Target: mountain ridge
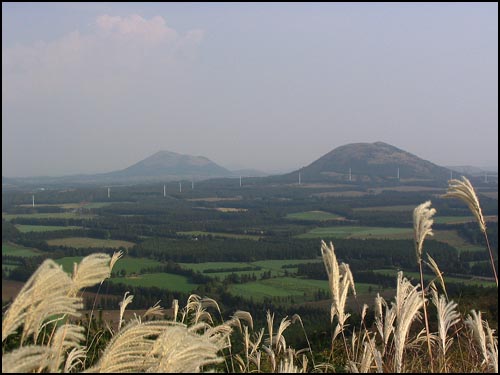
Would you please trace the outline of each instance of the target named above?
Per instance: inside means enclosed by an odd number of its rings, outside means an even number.
[[[310,182],[332,182],[347,181],[355,183],[373,183],[377,184],[416,181],[434,183],[446,183],[450,176],[451,169],[437,165],[387,143],[379,141],[372,143],[351,143],[340,146],[323,155],[306,166],[289,173],[264,177],[257,177],[269,182],[296,182],[299,172],[303,183]],[[2,184],[30,183],[35,184],[109,184],[163,182],[186,179],[193,180],[204,180],[214,178],[239,177],[241,175],[253,175],[247,171],[231,171],[217,164],[206,157],[181,154],[166,150],[160,150],[148,157],[124,169],[105,173],[93,174],[81,174],[57,177],[38,177],[10,178],[2,175]]]
[[[438,181],[446,182],[450,175],[450,170],[423,159],[415,155],[387,143],[379,141],[372,143],[352,143],[340,146],[325,154],[308,165],[290,173],[284,176],[297,176],[299,172],[303,181],[325,182],[330,181],[349,181],[373,183],[396,181],[404,179]]]

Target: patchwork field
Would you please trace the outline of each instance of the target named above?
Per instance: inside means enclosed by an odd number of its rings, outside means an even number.
[[[454,230],[433,230],[434,236],[430,238],[438,241],[445,242],[454,247],[459,251],[486,251],[485,247],[478,245],[471,244],[465,240]]]
[[[316,293],[320,290],[329,294],[328,280],[316,280],[287,277],[278,277],[242,284],[234,284],[229,287],[231,293],[248,299],[251,298],[256,301],[261,301],[265,298],[282,297],[293,297],[295,302],[301,302],[313,300]],[[357,293],[369,293],[370,290],[374,291],[378,289],[378,285],[372,284],[356,283],[356,289]]]
[[[128,203],[126,202],[83,202],[79,203],[72,203],[50,204],[37,204],[36,207],[58,207],[69,210],[71,209],[86,208],[91,209],[95,208],[99,208],[110,205],[114,203]],[[32,204],[21,204],[23,205],[19,205],[19,207],[32,207]]]
[[[472,278],[462,278],[447,276],[445,275],[443,276],[445,283],[462,283],[466,285],[475,286],[492,287],[496,286],[495,280],[487,281],[482,279]],[[376,273],[391,276],[397,277],[397,270],[391,269],[379,269],[373,271]],[[403,274],[407,278],[415,280],[414,283],[419,282],[420,278],[420,274],[418,272],[414,272],[404,271]],[[434,275],[428,275],[424,274],[424,283],[429,282],[437,277]]]
[[[345,218],[341,216],[336,214],[323,211],[309,211],[305,212],[292,213],[287,215],[284,218],[291,219],[303,220],[318,221],[334,220],[335,219],[340,220]]]
[[[100,239],[84,237],[67,237],[69,238],[64,238],[47,240],[47,243],[52,246],[65,246],[77,248],[117,248],[122,247],[129,248],[135,245],[134,243],[126,241],[118,240],[104,239]]]
[[[211,197],[199,198],[195,198],[185,199],[188,201],[203,201],[210,202],[229,201],[237,201],[242,199],[242,197],[241,196],[238,196],[234,197],[224,197],[226,198],[220,197]]]
[[[191,282],[187,277],[180,275],[165,273],[152,273],[150,274],[145,274],[138,276],[119,277],[110,279],[110,282],[117,283],[122,283],[134,286],[154,287],[187,293],[193,292],[199,285]]]
[[[239,234],[225,233],[219,232],[214,232],[194,231],[181,231],[176,233],[183,235],[198,236],[206,236],[211,235],[215,237],[233,238],[238,239],[245,239],[256,240],[260,239],[260,236],[255,235]]]
[[[8,221],[17,218],[30,218],[41,219],[45,218],[68,219],[90,219],[96,216],[89,214],[84,214],[73,212],[59,212],[57,213],[43,213],[21,214],[10,214],[2,213],[2,218]]]
[[[203,273],[209,277],[214,277],[223,278],[233,273],[240,276],[244,274],[249,275],[255,274],[258,278],[265,272],[271,271],[271,276],[282,276],[285,274],[285,270],[289,273],[297,273],[297,267],[289,267],[283,268],[282,266],[296,265],[304,263],[311,263],[322,262],[322,258],[315,258],[313,259],[303,259],[281,260],[267,260],[244,263],[242,262],[215,262],[193,263],[179,263],[184,268]],[[249,267],[260,267],[260,269],[244,270]],[[221,272],[211,272],[219,270]]]
[[[128,274],[139,273],[141,269],[157,266],[162,264],[161,262],[154,260],[146,258],[134,258],[125,256],[116,263],[113,268],[113,272],[119,272],[123,270]],[[54,260],[58,263],[62,265],[64,270],[70,274],[73,270],[73,263],[79,263],[83,257],[81,255],[76,257],[65,257]]]
[[[27,257],[36,256],[42,254],[37,250],[32,248],[28,248],[18,245],[16,245],[8,243],[2,243],[2,255],[10,255],[22,257]]]
[[[32,225],[26,225],[16,224],[15,226],[21,233],[32,232],[42,232],[51,231],[66,230],[77,229],[81,229],[81,227],[75,226],[54,226]]]
[[[395,205],[393,206],[379,206],[365,207],[361,207],[353,208],[354,213],[355,212],[378,211],[404,211],[413,212],[416,206],[412,205]]]
[[[217,207],[213,209],[220,212],[234,213],[232,212],[247,212],[248,210],[249,209],[241,208],[221,207]]]
[[[313,229],[306,233],[297,236],[297,238],[354,238],[361,239],[372,238],[401,239],[412,238],[413,234],[413,228],[394,228],[358,226],[338,226],[336,227],[322,227]]]

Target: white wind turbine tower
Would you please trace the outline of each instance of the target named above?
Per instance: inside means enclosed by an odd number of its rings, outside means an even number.
[[[182,192],[182,184],[183,183],[179,182],[179,192]]]
[[[163,192],[163,196],[166,197],[166,186],[164,183]]]
[[[110,187],[108,187],[108,193],[107,194],[109,199],[110,197]]]
[[[194,189],[194,178],[192,178],[192,184],[191,185],[193,191]]]
[[[242,176],[240,176],[239,181],[239,186],[242,187]]]
[[[400,180],[400,170],[398,166],[397,171],[397,179]]]
[[[33,193],[32,198],[32,207],[35,207],[35,198]]]
[[[351,168],[349,168],[349,181],[352,181]]]
[[[301,183],[301,173],[299,172],[298,181],[299,186]]]

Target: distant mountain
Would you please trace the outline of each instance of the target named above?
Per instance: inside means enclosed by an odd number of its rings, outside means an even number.
[[[129,167],[122,170],[103,174],[107,177],[140,179],[141,178],[151,179],[152,178],[162,178],[171,179],[190,178],[201,179],[213,177],[222,177],[229,176],[233,173],[222,167],[205,157],[199,156],[184,155],[168,151],[159,151],[153,155]]]
[[[451,172],[446,168],[439,166],[393,146],[383,142],[373,143],[353,143],[336,148],[307,166],[285,176],[297,179],[298,173],[301,173],[302,182],[312,181],[349,181],[349,169],[351,173],[351,181],[373,183],[379,183],[398,180],[398,172],[400,181],[418,180],[423,181],[448,181]]]
[[[2,176],[2,186],[37,185],[66,185],[111,184],[143,183],[161,181],[165,182],[174,180],[189,179],[200,180],[217,177],[227,177],[233,175],[230,171],[222,167],[205,157],[199,156],[184,155],[168,151],[159,151],[153,155],[129,167],[122,170],[105,173],[82,175],[74,175],[58,177],[39,177],[9,178]]]

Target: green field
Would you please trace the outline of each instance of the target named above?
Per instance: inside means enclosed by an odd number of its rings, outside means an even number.
[[[186,293],[190,293],[199,286],[189,281],[187,277],[180,275],[165,273],[152,273],[150,274],[145,274],[134,277],[119,277],[110,279],[111,282],[127,284],[133,286],[156,287],[173,291],[177,291]]]
[[[202,263],[179,263],[182,268],[189,269],[194,270],[192,271],[202,272],[208,269],[217,269],[238,268],[242,268],[251,266],[255,266],[250,263],[234,262],[204,262]]]
[[[488,281],[470,278],[463,278],[447,276],[443,275],[445,283],[462,283],[466,285],[472,286],[476,286],[493,287],[497,284],[493,281]],[[377,270],[372,270],[377,273],[390,276],[394,276],[395,280],[397,277],[397,270],[391,269],[379,269]],[[420,274],[417,272],[404,271],[403,276],[413,279],[415,284],[420,282]],[[437,278],[433,273],[432,275],[424,274],[424,284],[433,280]],[[436,280],[437,284],[440,282]]]
[[[308,212],[303,212],[293,213],[286,215],[285,218],[290,219],[302,220],[317,221],[321,221],[337,219],[344,219],[344,218],[338,215],[323,211],[306,211]]]
[[[282,297],[292,296],[296,302],[310,301],[314,299],[314,294],[320,289],[329,294],[328,280],[316,280],[287,277],[277,277],[243,284],[234,284],[230,285],[229,289],[231,293],[245,298],[251,298],[257,301],[261,301],[265,298]],[[370,286],[374,291],[379,286],[372,284],[356,283],[356,289],[357,293],[368,293]]]
[[[416,206],[412,205],[395,205],[393,206],[379,206],[365,207],[361,207],[353,208],[354,213],[355,212],[378,211],[404,211],[413,212]]]
[[[21,233],[32,232],[44,232],[49,231],[66,230],[77,229],[81,229],[81,227],[75,226],[54,226],[32,225],[28,225],[16,224],[15,226]]]
[[[8,243],[2,243],[2,255],[10,255],[24,257],[28,257],[40,255],[40,252],[34,249]]]
[[[474,217],[470,216],[434,216],[433,219],[434,219],[434,223],[439,224],[456,224],[469,222],[475,220]]]
[[[72,218],[77,219],[86,219],[93,218],[94,215],[87,214],[83,214],[72,212],[59,212],[57,213],[43,213],[21,214],[10,214],[2,213],[2,218],[8,221],[17,218],[29,218],[40,219],[47,218],[64,219],[68,219]]]
[[[297,238],[355,238],[359,239],[382,238],[395,239],[408,238],[412,238],[413,234],[413,228],[376,227],[358,226],[338,226],[334,227],[324,227],[316,228],[306,233],[297,236]]]
[[[100,239],[84,237],[67,237],[69,238],[64,238],[47,240],[47,243],[52,246],[65,246],[77,248],[117,248],[122,247],[129,248],[135,245],[134,243],[126,241],[118,240],[104,239]]]
[[[459,252],[464,251],[487,251],[485,247],[479,245],[471,244],[465,240],[460,236],[456,230],[433,230],[434,235],[429,238],[435,240],[447,243],[451,246],[455,247]]]
[[[256,240],[260,239],[260,236],[254,235],[241,234],[237,234],[218,232],[214,232],[194,231],[181,231],[176,233],[181,235],[200,236],[206,236],[211,235],[215,237],[233,238],[238,239],[245,239]]]
[[[139,273],[141,269],[157,266],[163,264],[160,262],[155,260],[144,258],[134,258],[125,256],[116,263],[113,268],[113,272],[119,272],[124,269],[128,274]],[[62,265],[64,270],[69,273],[72,273],[73,269],[73,263],[79,263],[83,257],[81,256],[74,257],[65,257],[54,260],[58,263]]]
[[[95,208],[99,208],[116,203],[126,203],[124,202],[84,202],[80,203],[71,203],[49,204],[37,204],[36,207],[60,207],[60,208],[69,210],[71,209],[86,208],[91,209]],[[32,204],[21,204],[23,205],[19,205],[19,207],[32,207]]]
[[[265,260],[261,260],[254,262],[250,262],[246,263],[242,262],[215,262],[193,263],[179,263],[183,269],[184,268],[199,272],[204,272],[205,270],[220,269],[254,267],[261,267],[261,271],[272,271],[275,274],[279,273],[283,274],[285,270],[282,266],[284,265],[308,263],[322,262],[322,258],[313,258],[311,259]],[[250,273],[255,272],[256,275],[260,271],[240,271],[245,273]],[[296,271],[298,269],[296,268],[287,268],[288,271],[292,270]],[[219,276],[219,272],[212,274],[215,276]],[[232,272],[220,272],[225,274],[232,273]],[[236,273],[241,272],[236,269],[234,272]],[[209,273],[206,275],[210,275],[213,273]]]
[[[292,265],[292,264],[296,265],[306,263],[311,263],[322,262],[322,258],[312,258],[310,259],[301,259],[279,260],[265,260],[253,262],[250,264],[262,267],[264,269],[283,272],[285,269],[281,267],[284,265]],[[289,270],[291,269],[286,268]],[[291,268],[296,269],[297,268]]]
[[[186,269],[190,269],[196,272],[202,273],[207,277],[223,279],[228,275],[235,274],[240,276],[245,275],[250,275],[254,274],[258,278],[265,272],[269,270],[265,268],[258,270],[243,270],[244,268],[249,267],[256,267],[256,263],[228,262],[205,262],[203,263],[180,263],[181,267]],[[205,273],[204,270],[215,270],[218,269],[236,269],[232,271],[211,272]],[[270,271],[273,276],[277,275],[277,271]],[[240,271],[237,269],[242,269]]]

